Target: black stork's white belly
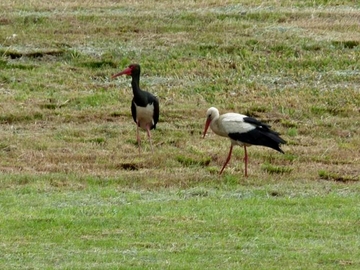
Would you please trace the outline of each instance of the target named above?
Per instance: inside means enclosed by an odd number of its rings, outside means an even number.
[[[138,125],[140,127],[145,130],[154,126],[154,104],[152,103],[147,104],[146,107],[139,106],[134,102],[136,113],[136,122]]]

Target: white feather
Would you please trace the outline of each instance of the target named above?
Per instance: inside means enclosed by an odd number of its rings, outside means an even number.
[[[228,113],[220,116],[218,122],[219,120],[220,124],[226,132],[227,134],[232,133],[245,133],[255,129],[254,125],[250,124],[251,123],[244,122],[245,115],[233,113]]]
[[[145,107],[137,106],[135,103],[136,111],[137,123],[141,128],[146,129],[146,126],[150,124],[153,125],[154,123],[153,116],[154,110],[154,106],[152,102],[151,104],[149,104]]]
[[[244,118],[248,116],[240,114],[234,113],[227,113],[219,116],[219,112],[216,108],[212,107],[207,111],[207,117],[211,119],[210,127],[213,131],[215,133],[220,136],[228,137],[228,133],[245,133],[255,129],[255,126],[249,123],[244,122]]]

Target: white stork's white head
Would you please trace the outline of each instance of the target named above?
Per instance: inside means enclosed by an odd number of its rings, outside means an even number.
[[[203,138],[204,138],[211,123],[214,119],[219,117],[219,112],[217,108],[213,107],[212,107],[208,109],[206,115],[206,119],[205,128],[203,134]]]

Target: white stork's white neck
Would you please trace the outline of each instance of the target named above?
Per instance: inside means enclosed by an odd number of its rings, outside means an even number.
[[[207,114],[206,114],[209,119],[211,119],[210,127],[215,134],[226,137],[228,136],[227,132],[224,130],[219,120],[220,115],[218,109],[214,107],[212,107],[208,109]]]

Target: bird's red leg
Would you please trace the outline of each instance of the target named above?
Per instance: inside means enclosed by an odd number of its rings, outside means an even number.
[[[151,138],[151,134],[149,125],[146,126],[147,133],[149,140],[149,141],[151,148],[152,153],[153,151],[152,141]]]
[[[229,153],[227,158],[219,174],[223,174],[222,173],[225,167],[229,161],[231,157],[233,146],[234,145],[231,145]]]
[[[244,150],[245,154],[244,158],[245,166],[245,177],[249,176],[247,174],[247,165],[248,161],[247,150],[246,146],[244,144]]]
[[[139,133],[139,127],[137,124],[137,139],[139,151],[139,155],[140,155],[141,147],[141,141]]]

